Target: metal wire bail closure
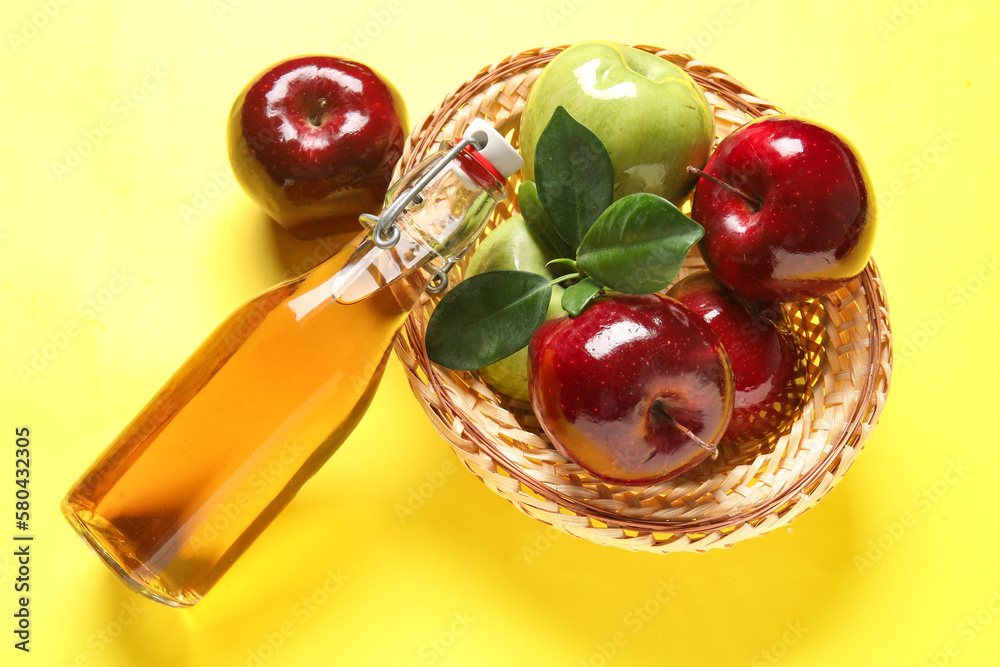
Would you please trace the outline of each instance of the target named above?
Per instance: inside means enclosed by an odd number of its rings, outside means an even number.
[[[445,154],[443,158],[428,171],[410,188],[394,200],[390,206],[378,217],[370,214],[363,214],[359,217],[363,223],[375,224],[371,234],[373,241],[380,249],[390,249],[398,243],[400,236],[399,230],[395,225],[397,217],[411,204],[420,204],[423,200],[420,192],[452,162],[466,147],[471,146],[480,151],[484,147],[472,137],[461,140]]]
[[[447,289],[449,282],[448,273],[457,262],[453,259],[449,259],[435,272],[426,288],[426,292],[430,294],[435,295],[442,293]]]

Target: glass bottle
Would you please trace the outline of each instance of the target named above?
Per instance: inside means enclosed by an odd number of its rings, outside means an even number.
[[[203,343],[79,479],[61,503],[67,520],[111,569],[132,589],[171,606],[190,606],[200,600],[351,433],[367,409],[379,383],[395,336],[425,289],[443,289],[451,264],[471,247],[497,203],[505,198],[504,179],[520,167],[520,158],[498,132],[483,121],[474,121],[458,145],[446,144],[389,188],[382,216],[361,216],[369,227],[338,254],[307,273],[269,289],[234,312]]]

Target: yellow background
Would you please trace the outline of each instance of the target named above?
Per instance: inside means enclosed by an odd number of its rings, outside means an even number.
[[[4,665],[593,665],[993,665],[1000,654],[1000,572],[997,549],[1000,461],[996,435],[998,294],[997,135],[990,113],[1000,107],[995,66],[1000,13],[994,2],[916,0],[786,3],[769,0],[656,1],[528,0],[477,3],[220,0],[181,3],[6,0],[0,13],[0,351],[0,445],[0,662]],[[232,100],[250,77],[279,58],[310,52],[342,53],[368,63],[396,82],[416,120],[482,66],[525,48],[595,39],[652,44],[694,53],[790,111],[808,115],[844,131],[864,154],[880,195],[881,218],[876,253],[887,287],[896,347],[892,389],[879,427],[843,484],[786,530],[718,552],[664,556],[630,553],[563,536],[520,514],[465,471],[425,419],[394,358],[372,408],[356,433],[203,602],[189,610],[173,610],[132,595],[89,552],[58,514],[58,501],[73,481],[215,325],[241,303],[308,261],[316,246],[290,240],[258,212],[229,177],[223,129]],[[32,429],[33,548],[31,655],[13,649],[13,431],[24,424]],[[430,479],[439,483],[403,521],[396,511]],[[65,171],[69,153],[88,143],[78,164]]]

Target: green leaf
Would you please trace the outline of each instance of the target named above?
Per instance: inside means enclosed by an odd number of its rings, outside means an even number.
[[[532,272],[503,270],[482,273],[462,281],[443,297],[433,312],[426,329],[425,340],[428,357],[437,364],[456,370],[476,370],[503,359],[528,344],[533,333],[544,322],[551,296],[551,286],[546,278]]]
[[[679,270],[688,251],[704,235],[704,229],[696,222],[687,217],[672,203],[658,196],[646,193],[637,193],[618,200],[603,213],[583,240],[578,251],[577,262],[580,270],[614,290],[630,294],[650,294],[665,288],[671,283]]]
[[[593,132],[573,118],[564,107],[558,106],[537,141],[534,166],[539,201],[559,234],[573,249],[578,247],[592,225],[611,203],[613,198],[614,172],[610,156],[602,141]]]
[[[530,232],[548,259],[554,259],[574,256],[573,250],[559,234],[543,208],[539,199],[536,184],[532,181],[525,181],[519,187],[517,193],[519,210]]]
[[[562,295],[561,304],[564,310],[568,312],[570,316],[575,317],[585,310],[597,297],[604,288],[602,284],[592,278],[589,277],[567,288]]]

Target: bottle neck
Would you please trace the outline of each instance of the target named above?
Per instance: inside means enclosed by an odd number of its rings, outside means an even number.
[[[444,169],[420,191],[419,196],[397,216],[394,223],[399,232],[399,239],[392,248],[380,248],[369,238],[360,240],[351,256],[339,270],[333,281],[333,297],[344,304],[361,300],[420,269],[429,270],[427,281],[433,274],[461,258],[472,246],[483,230],[496,205],[507,196],[503,183],[471,159],[460,171]],[[443,152],[439,152],[408,173],[390,189],[386,207],[396,198],[409,190],[408,185],[415,183],[440,160]],[[484,188],[480,181],[491,186]],[[444,151],[451,147],[445,144]]]

